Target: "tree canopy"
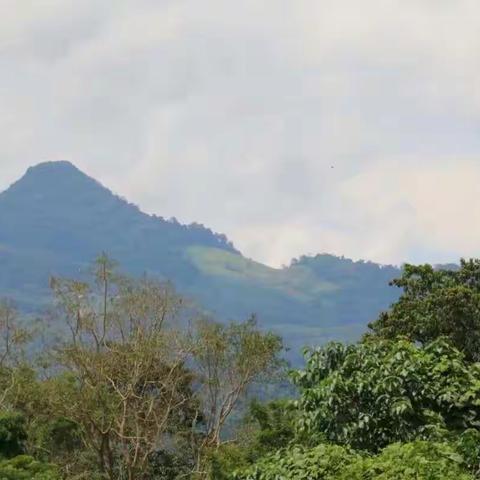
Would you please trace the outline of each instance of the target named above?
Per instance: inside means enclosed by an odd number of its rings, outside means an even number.
[[[69,479],[140,480],[191,478],[203,479],[210,475],[210,456],[224,444],[224,429],[254,382],[273,374],[282,366],[279,357],[283,344],[278,336],[260,330],[253,318],[241,323],[220,324],[196,310],[176,292],[171,284],[143,276],[139,278],[126,277],[119,272],[114,261],[103,253],[92,265],[90,279],[51,278],[56,308],[48,317],[64,326],[65,335],[46,344],[37,360],[18,357],[17,351],[24,336],[17,326],[15,309],[8,301],[0,304],[0,456],[46,475],[37,480],[53,480],[57,474]],[[50,462],[57,463],[58,469],[49,469]],[[29,464],[24,454],[36,459]],[[12,469],[14,464],[6,463],[5,468]]]
[[[305,368],[292,372],[292,379],[299,390],[299,398],[288,405],[295,410],[294,432],[286,445],[274,446],[247,464],[239,462],[237,468],[230,468],[230,480],[285,480],[289,479],[332,480],[469,479],[480,478],[480,362],[480,260],[462,260],[459,268],[440,269],[427,265],[418,266],[406,265],[400,278],[393,280],[392,284],[402,289],[401,297],[370,326],[370,330],[359,343],[351,344],[333,343],[305,351]]]
[[[369,325],[372,333],[380,337],[389,338],[404,336],[413,341],[425,344],[441,336],[446,336],[454,346],[463,352],[468,360],[475,361],[480,360],[480,259],[462,260],[458,269],[437,269],[429,265],[405,265],[401,277],[392,281],[392,285],[402,289],[402,293],[398,301],[394,303],[388,311],[382,313],[378,319]]]
[[[146,277],[124,277],[106,254],[93,263],[91,280],[55,278],[50,282],[55,295],[55,321],[64,323],[66,335],[40,347],[40,355],[21,354],[30,334],[21,328],[17,312],[11,302],[0,302],[0,479],[15,480],[234,480],[420,480],[472,480],[480,478],[480,363],[476,361],[477,309],[480,278],[480,261],[462,261],[459,270],[444,271],[428,266],[407,266],[402,277],[392,282],[404,290],[399,300],[373,324],[369,333],[355,344],[333,343],[305,350],[305,366],[289,374],[298,396],[264,403],[255,400],[245,409],[251,387],[283,378],[282,341],[276,334],[259,329],[254,316],[241,323],[218,323],[195,309],[167,283]]]
[[[392,341],[388,340],[369,341],[353,345],[331,344],[307,353],[306,368],[294,373],[293,378],[301,392],[298,407],[300,411],[299,428],[311,436],[360,449],[375,452],[391,443],[411,441],[417,438],[430,438],[445,432],[460,432],[468,428],[480,426],[480,364],[471,365],[464,360],[464,355],[442,339],[438,339],[422,348],[405,340]]]

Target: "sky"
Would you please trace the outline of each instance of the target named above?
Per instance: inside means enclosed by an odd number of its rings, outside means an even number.
[[[480,254],[480,2],[473,0],[91,0],[0,0],[0,191],[6,188],[30,166],[47,160],[67,160],[146,211],[188,223],[197,221],[226,234],[245,255],[273,266],[288,264],[294,256],[326,252],[385,263],[420,262],[446,262]]]

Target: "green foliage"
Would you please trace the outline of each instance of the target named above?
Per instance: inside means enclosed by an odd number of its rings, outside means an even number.
[[[249,458],[250,451],[249,447],[235,442],[223,444],[216,450],[211,452],[209,460],[209,473],[208,478],[214,480],[227,480],[231,478],[234,471],[246,469],[253,464],[258,458],[253,459]]]
[[[142,477],[146,480],[178,480],[190,478],[193,467],[190,456],[178,451],[174,452],[173,451],[159,450],[150,457],[148,466]]]
[[[416,266],[412,265],[405,266],[401,277],[391,283],[404,290],[401,297],[388,311],[381,314],[378,320],[370,325],[373,333],[383,338],[394,338],[400,335],[420,343],[425,344],[441,336],[446,336],[454,346],[463,352],[468,360],[475,361],[480,360],[480,260],[462,260],[458,270],[438,270],[429,265]]]
[[[63,454],[67,454],[73,452],[82,448],[82,443],[81,439],[80,426],[67,418],[59,417],[50,419],[45,425],[43,429],[41,438],[42,442],[42,448],[46,449],[56,455]]]
[[[343,447],[332,445],[321,444],[311,449],[307,449],[300,447],[295,447],[291,449],[281,450],[272,455],[268,456],[261,460],[254,466],[242,472],[238,472],[232,475],[232,479],[237,480],[330,480],[337,479],[346,465],[353,462],[357,459],[358,455]]]
[[[182,297],[176,294],[171,284],[144,277],[137,279],[118,274],[115,261],[102,253],[90,270],[92,277],[89,282],[53,277],[50,283],[56,298],[56,312],[70,331],[70,339],[63,339],[52,348],[47,345],[38,365],[32,362],[16,363],[0,369],[0,411],[21,413],[0,416],[0,453],[7,457],[25,453],[41,461],[48,461],[58,465],[61,476],[87,479],[100,477],[112,479],[174,479],[198,473],[203,479],[209,469],[209,458],[224,442],[224,427],[237,410],[253,383],[271,379],[285,363],[280,358],[283,343],[277,335],[259,329],[253,317],[243,323],[232,322],[227,325],[195,317]]]
[[[346,467],[338,479],[343,480],[415,480],[419,479],[438,480],[470,480],[474,479],[467,471],[462,456],[458,454],[454,448],[448,444],[422,441],[417,441],[412,443],[402,444],[393,444],[384,449],[378,456],[359,458]]]
[[[410,441],[418,437],[427,438],[441,437],[449,433],[460,433],[466,429],[480,426],[480,365],[465,363],[463,355],[440,338],[423,349],[405,340],[397,341],[380,340],[349,346],[334,344],[310,352],[307,356],[307,365],[304,371],[295,372],[293,376],[295,383],[300,387],[301,397],[298,404],[300,411],[299,430],[313,439],[326,437],[328,441],[348,445],[362,450],[377,451],[390,443]]]
[[[429,266],[407,267],[403,277],[394,281],[405,293],[372,327],[373,333],[356,345],[332,344],[306,352],[306,369],[291,373],[301,395],[297,401],[253,402],[241,426],[225,435],[226,428],[252,385],[268,381],[282,371],[282,341],[277,335],[258,329],[254,317],[242,324],[221,324],[195,318],[169,284],[143,277],[140,281],[116,274],[114,263],[104,254],[96,261],[91,283],[54,278],[52,282],[62,317],[70,330],[72,340],[59,343],[43,365],[44,377],[35,364],[12,362],[0,368],[1,409],[0,426],[0,480],[118,479],[175,480],[186,478],[221,480],[420,480],[469,480],[480,477],[480,363],[476,363],[478,346],[477,314],[480,309],[480,261],[463,262],[459,271],[438,271]],[[330,280],[335,281],[335,261],[326,257],[296,261],[291,267],[300,276],[320,265],[332,267]],[[348,267],[355,278],[366,265],[374,278],[375,267],[354,262]],[[5,350],[10,354],[10,334],[7,328]],[[230,276],[238,274],[233,262]]]
[[[254,400],[250,406],[250,410],[246,421],[258,426],[251,449],[258,456],[287,446],[295,437],[295,424],[297,417],[297,412],[293,404],[290,400],[277,400],[264,404]]]
[[[361,455],[344,447],[323,444],[311,449],[306,449],[298,447],[288,450],[283,450],[265,458],[252,467],[234,474],[231,478],[235,480],[386,480],[417,480],[421,479],[436,480],[473,480],[473,476],[467,472],[462,456],[458,454],[454,447],[444,443],[417,441],[412,443],[402,444],[393,444],[383,450],[380,454],[373,456]]]
[[[286,447],[295,439],[295,424],[297,413],[291,400],[277,400],[265,404],[257,401],[252,402],[242,425],[237,429],[235,442],[230,442],[220,446],[211,456],[211,479],[222,480],[230,478],[232,473],[236,470],[250,466],[261,457]]]
[[[4,458],[10,458],[24,453],[25,443],[27,436],[25,429],[25,419],[21,414],[8,412],[0,413],[0,455]]]
[[[31,457],[27,456],[18,456],[10,460],[0,461],[0,480],[60,480],[61,478],[55,466],[49,464],[36,461]]]
[[[456,440],[456,449],[463,457],[469,471],[473,472],[476,476],[480,478],[480,431],[477,429],[468,429],[461,434]]]

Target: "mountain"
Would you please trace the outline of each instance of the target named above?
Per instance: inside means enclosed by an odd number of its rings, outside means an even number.
[[[244,257],[227,238],[199,224],[181,225],[176,221],[146,214],[83,173],[67,161],[42,163],[29,169],[23,177],[0,195],[0,296],[13,297],[24,310],[35,311],[50,302],[48,280],[50,275],[79,275],[87,270],[92,259],[100,252],[105,251],[119,262],[123,269],[134,275],[145,273],[172,281],[179,290],[221,318],[242,319],[252,313],[257,313],[261,326],[277,329],[295,349],[306,343],[316,343],[331,338],[351,339],[356,337],[376,315],[397,297],[398,292],[387,283],[399,274],[399,268],[360,261],[356,262],[326,254],[294,260],[289,267],[275,269]]]

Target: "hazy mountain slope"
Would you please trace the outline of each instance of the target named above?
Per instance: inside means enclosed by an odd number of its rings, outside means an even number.
[[[24,308],[35,309],[49,300],[48,279],[51,274],[78,275],[87,270],[89,262],[100,252],[106,251],[121,263],[124,269],[134,274],[147,273],[172,280],[182,292],[196,299],[205,307],[223,318],[242,318],[255,311],[263,325],[276,328],[291,340],[295,346],[331,337],[352,338],[399,294],[387,282],[398,274],[399,269],[323,255],[295,260],[289,268],[274,269],[243,257],[225,237],[197,224],[188,226],[147,215],[81,172],[68,162],[49,162],[30,168],[24,177],[0,195],[0,295],[13,296]]]
[[[263,321],[279,330],[295,349],[307,344],[316,344],[331,339],[353,340],[365,331],[366,324],[392,303],[399,296],[399,291],[387,285],[390,280],[400,275],[400,270],[392,266],[381,266],[372,262],[354,261],[325,254],[294,260],[288,268],[274,269],[229,252],[191,246],[187,251],[192,261],[208,280],[211,288],[205,289],[198,287],[195,296],[202,299],[205,305],[215,305],[221,314],[235,311],[247,314],[253,305]],[[231,294],[225,298],[225,292]]]
[[[36,291],[41,295],[47,287],[49,273],[74,274],[83,269],[103,249],[122,262],[125,268],[135,273],[150,271],[175,279],[185,284],[195,279],[195,271],[181,253],[190,245],[199,245],[226,250],[234,254],[235,250],[226,238],[200,226],[186,226],[142,213],[137,207],[114,195],[94,180],[86,176],[68,162],[49,162],[29,169],[23,178],[0,195],[0,290],[8,292],[14,291],[29,303],[37,304]],[[32,295],[26,298],[22,291],[32,285]]]

